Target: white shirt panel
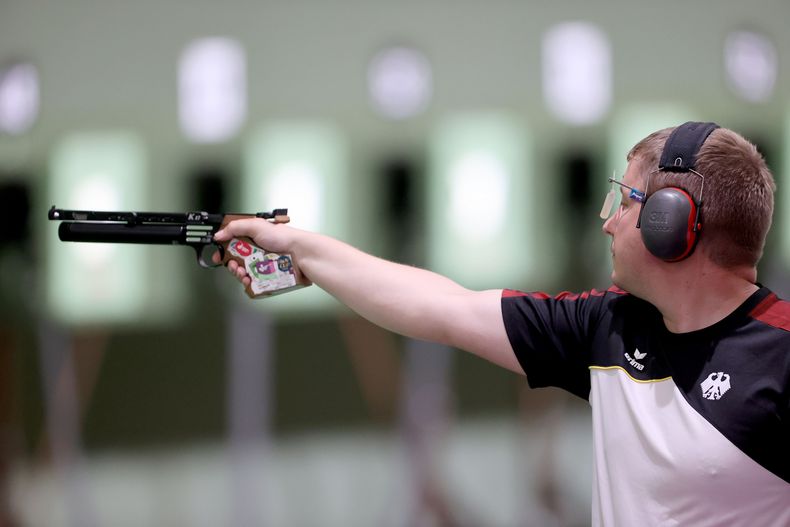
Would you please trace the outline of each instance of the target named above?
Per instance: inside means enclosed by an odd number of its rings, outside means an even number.
[[[590,403],[592,407],[594,440],[593,525],[616,526],[652,525],[661,526],[749,526],[790,527],[790,485],[748,457],[689,405],[672,380],[636,381],[620,367],[594,368],[590,369],[591,379]],[[726,396],[710,404],[727,404]]]

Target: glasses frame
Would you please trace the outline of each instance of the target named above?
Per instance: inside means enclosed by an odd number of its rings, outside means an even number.
[[[608,178],[608,182],[618,185],[629,190],[629,198],[639,202],[643,206],[646,198],[644,192],[623,183],[615,178],[617,172],[615,172],[612,177]],[[606,220],[612,217],[613,213],[614,200],[616,193],[613,186],[607,193],[600,214],[601,219]]]
[[[616,179],[613,176],[607,179],[610,183],[614,183],[620,186],[629,190],[629,198],[642,203],[646,200],[646,193],[637,189],[627,185]]]

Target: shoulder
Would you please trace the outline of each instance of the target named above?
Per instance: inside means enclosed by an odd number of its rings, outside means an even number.
[[[748,312],[749,320],[741,339],[737,339],[747,351],[744,355],[753,362],[752,368],[756,369],[769,377],[780,381],[788,401],[788,406],[790,410],[790,302],[781,299],[773,292],[766,290],[765,296]]]
[[[780,299],[775,293],[771,292],[764,298],[750,311],[749,316],[753,319],[764,324],[769,327],[786,332],[790,338],[790,302]]]
[[[615,286],[603,290],[593,289],[581,292],[570,292],[566,291],[553,295],[540,291],[526,292],[509,289],[503,290],[501,299],[503,312],[506,316],[510,313],[563,313],[591,321],[603,321],[604,319],[639,320],[646,316],[653,318],[657,310],[651,304]]]
[[[633,297],[625,291],[614,286],[604,290],[593,289],[579,293],[564,291],[558,294],[554,295],[539,291],[527,292],[511,289],[504,289],[502,292],[502,299],[521,299],[525,301],[564,301],[571,302],[582,301],[590,299],[602,299],[611,300],[617,298]]]

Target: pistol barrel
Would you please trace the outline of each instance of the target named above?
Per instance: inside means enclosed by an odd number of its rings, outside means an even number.
[[[80,223],[64,222],[59,225],[58,233],[60,241],[85,242],[115,243],[152,244],[183,244],[185,240],[186,227],[179,225],[132,225],[113,223]]]

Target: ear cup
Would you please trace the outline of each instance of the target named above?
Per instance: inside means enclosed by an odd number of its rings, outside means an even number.
[[[697,207],[690,195],[681,189],[670,187],[655,192],[646,200],[640,214],[640,228],[643,241],[650,253],[663,260],[670,262],[682,260],[690,255],[697,241],[697,231],[699,227],[695,230],[695,222],[697,218]]]

